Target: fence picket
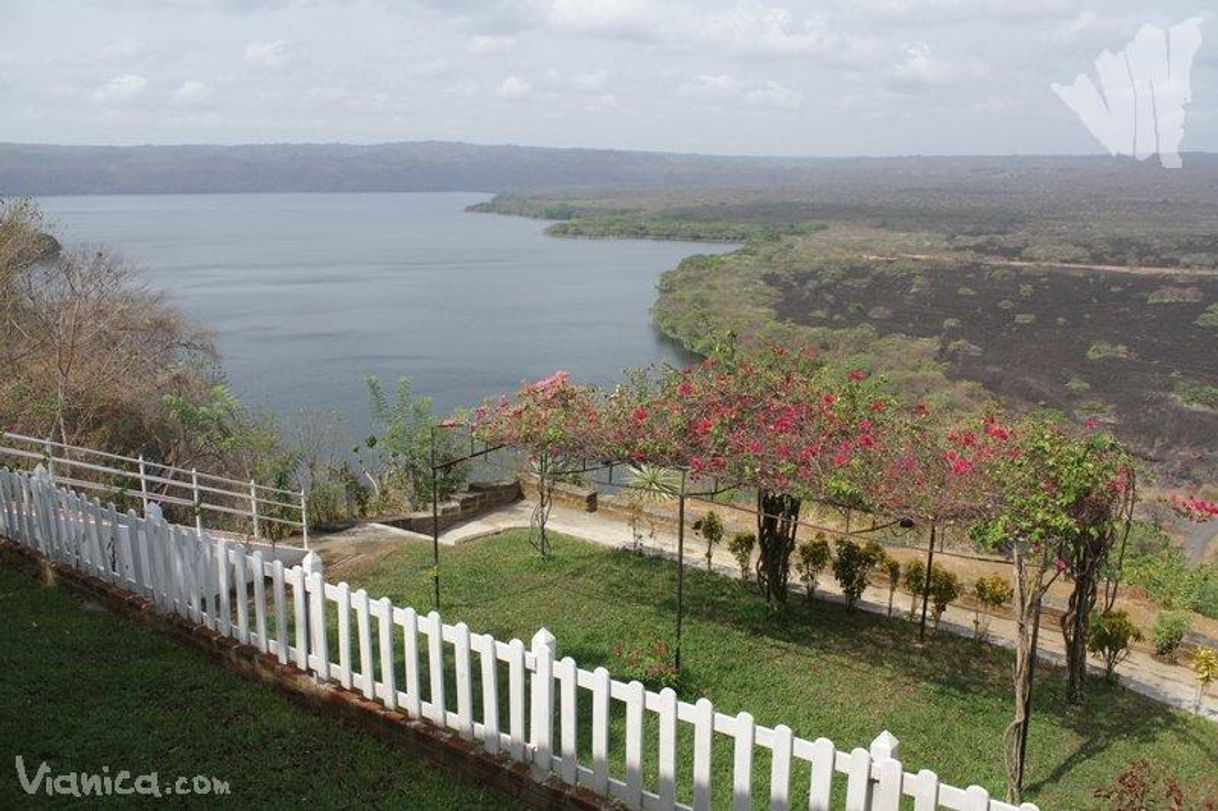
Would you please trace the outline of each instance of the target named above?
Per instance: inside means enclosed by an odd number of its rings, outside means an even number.
[[[867,811],[870,804],[871,766],[871,757],[869,751],[857,746],[851,753],[846,798],[845,811]]]
[[[295,640],[295,665],[306,672],[309,668],[309,607],[305,572],[301,566],[294,566],[288,573],[288,578],[292,584]]]
[[[525,709],[525,652],[523,642],[514,638],[509,644],[509,725],[510,751],[513,758],[522,762],[525,758],[525,731],[524,727]]]
[[[665,688],[660,693],[659,704],[658,784],[659,806],[666,811],[675,807],[676,728],[677,724],[677,694],[670,688]]]
[[[265,653],[269,651],[265,586],[265,564],[262,550],[255,550],[252,557],[253,595],[255,623],[255,630],[258,640],[257,646],[260,652]]]
[[[409,607],[404,610],[403,625],[405,671],[406,682],[407,712],[414,719],[422,719],[418,639],[418,620],[416,611]]]
[[[790,804],[789,786],[790,782],[790,764],[793,748],[793,736],[790,727],[780,724],[774,728],[773,733],[770,784],[770,811],[788,811]]]
[[[644,729],[645,687],[637,680],[629,683],[626,688],[625,764],[626,768],[626,793],[625,802],[632,809],[642,808]]]
[[[489,753],[497,754],[501,746],[499,725],[498,680],[496,641],[490,634],[483,634],[481,638],[481,674],[483,709],[484,746]]]
[[[711,790],[712,748],[714,729],[714,709],[711,701],[704,697],[699,699],[695,705],[694,753],[693,774],[694,789],[693,804],[694,811],[709,811],[712,797]]]
[[[381,697],[387,709],[396,710],[398,705],[394,661],[393,635],[394,637],[393,607],[391,602],[386,596],[374,603],[374,609],[378,622],[378,643],[381,674],[381,682],[383,686]]]
[[[608,766],[609,728],[611,693],[611,679],[608,670],[599,666],[594,672],[593,677],[591,754],[593,762],[593,775],[591,787],[593,791],[602,796],[608,796]]]
[[[368,699],[375,699],[375,674],[373,670],[373,655],[370,628],[369,603],[367,592],[361,588],[353,596],[353,606],[356,613],[357,631],[361,674],[360,683],[364,697]]]
[[[346,689],[351,689],[353,683],[352,673],[350,610],[350,594],[349,585],[345,582],[340,582],[337,586],[336,596],[337,610],[337,639],[339,666],[338,675],[341,686]]]
[[[433,610],[427,615],[428,653],[429,677],[431,712],[431,720],[439,727],[446,728],[447,724],[443,664],[443,625],[440,614]]]
[[[751,714],[742,711],[735,718],[732,804],[734,811],[747,811],[751,804],[751,784],[753,753],[755,738],[755,723]]]
[[[319,679],[326,680],[330,674],[330,667],[325,616],[325,582],[320,573],[312,572],[307,577],[307,589],[311,597],[310,604],[311,610],[309,624],[313,637],[311,647],[310,665]]]
[[[914,811],[935,811],[939,804],[939,780],[936,773],[928,769],[924,769],[918,772],[914,803]]]
[[[276,652],[278,660],[281,664],[285,664],[289,661],[288,624],[285,577],[285,568],[282,560],[276,559],[272,565],[272,591],[275,611],[276,633]]]
[[[234,577],[233,588],[233,596],[236,602],[237,630],[237,638],[243,644],[248,644],[250,637],[247,574],[247,558],[242,548],[235,543],[230,551]]]
[[[457,728],[461,736],[468,740],[473,738],[474,732],[472,713],[472,689],[470,663],[470,633],[467,625],[462,622],[455,625],[454,657],[457,709]]]
[[[556,672],[560,686],[560,704],[559,708],[560,726],[560,742],[562,759],[561,770],[561,779],[569,785],[576,785],[578,775],[577,748],[577,668],[574,659],[568,656],[563,658],[556,667]]]

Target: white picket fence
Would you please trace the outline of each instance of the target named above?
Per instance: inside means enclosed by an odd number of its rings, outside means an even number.
[[[826,737],[811,741],[795,736],[789,726],[761,727],[747,711],[732,715],[716,711],[709,699],[685,703],[670,688],[654,693],[638,682],[616,682],[605,668],[581,669],[571,657],[557,658],[555,637],[542,628],[527,647],[519,638],[506,643],[458,624],[448,626],[435,611],[425,614],[325,581],[316,555],[291,568],[236,543],[164,521],[153,504],[146,516],[124,513],[56,486],[44,469],[30,474],[0,469],[0,534],[56,561],[151,599],[159,612],[171,612],[257,648],[326,680],[481,744],[488,751],[530,764],[534,775],[584,787],[633,809],[708,809],[713,806],[790,808],[795,805],[825,811],[835,802],[849,811],[954,809],[964,811],[1036,811],[1030,802],[1017,807],[990,797],[982,786],[961,789],[942,783],[933,771],[906,772],[896,756],[897,740],[884,731],[869,747],[841,753]],[[712,777],[716,755],[731,763],[730,793],[721,786],[712,800]],[[753,789],[759,758],[768,760],[768,798]],[[692,748],[692,772],[678,776],[678,741]],[[791,778],[800,768],[809,775],[799,786]]]

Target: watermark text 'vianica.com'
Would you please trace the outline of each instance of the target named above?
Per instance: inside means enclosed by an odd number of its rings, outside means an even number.
[[[19,754],[15,759],[16,778],[27,795],[36,795],[72,797],[129,796],[162,797],[189,795],[228,795],[230,791],[229,783],[210,776],[200,775],[163,778],[156,772],[136,774],[128,770],[111,771],[110,766],[103,766],[101,772],[67,772],[52,774],[50,765],[44,761],[36,768],[31,770]]]

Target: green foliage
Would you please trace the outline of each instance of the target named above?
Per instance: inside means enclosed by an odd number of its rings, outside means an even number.
[[[991,609],[997,609],[1010,602],[1014,593],[1013,588],[1008,579],[1000,575],[995,574],[977,579],[974,588],[974,596],[984,606]]]
[[[1212,409],[1218,409],[1218,386],[1192,383],[1180,381],[1174,385],[1174,393],[1185,405],[1196,406]]]
[[[962,587],[958,577],[954,573],[936,563],[932,568],[930,583],[930,599],[932,606],[935,629],[938,630],[941,618],[948,605],[956,600],[962,592]]]
[[[1125,360],[1133,358],[1134,354],[1126,345],[1118,343],[1111,343],[1101,341],[1091,345],[1086,354],[1088,359],[1094,361],[1109,359],[1114,359]]]
[[[1187,612],[1175,610],[1166,610],[1160,612],[1156,620],[1153,631],[1153,638],[1156,654],[1169,658],[1173,660],[1184,638],[1191,626],[1191,619]]]
[[[728,549],[736,561],[740,569],[742,579],[748,583],[751,558],[756,542],[756,536],[753,532],[736,533],[728,542]]]
[[[392,403],[377,378],[369,375],[364,381],[368,390],[373,431],[362,444],[354,449],[373,487],[374,493],[371,509],[378,513],[418,509],[431,502],[432,494],[432,476],[431,471],[433,430],[435,441],[435,462],[440,463],[463,456],[465,446],[463,430],[437,427],[430,398],[413,396],[411,378],[399,378]],[[443,499],[452,495],[466,482],[468,464],[456,464],[438,470],[436,482],[437,497]]]
[[[1193,661],[1193,669],[1196,675],[1202,692],[1208,689],[1209,685],[1218,679],[1218,649],[1203,647],[1197,651]]]
[[[1218,301],[1208,306],[1194,321],[1197,326],[1218,328]]]
[[[800,543],[796,550],[796,556],[795,567],[801,581],[805,587],[806,598],[810,601],[814,595],[818,577],[830,563],[832,556],[830,546],[823,533],[818,533],[814,539]]]
[[[1144,590],[1159,604],[1167,608],[1191,610],[1218,620],[1218,563],[1191,564],[1183,551],[1171,545],[1166,536],[1149,534],[1148,525],[1141,525],[1141,533],[1135,533],[1135,540],[1140,537],[1144,549],[1129,549],[1123,569],[1124,582]]]
[[[800,224],[761,224],[723,220],[657,216],[639,212],[602,212],[569,217],[548,227],[545,232],[552,236],[603,238],[627,238],[726,242],[771,241],[785,235],[809,233],[813,228]],[[571,214],[569,209],[558,213]]]
[[[707,568],[710,569],[712,565],[713,551],[714,547],[721,543],[724,535],[724,525],[716,512],[711,510],[701,519],[696,522],[693,527],[707,542],[706,557]]]
[[[852,610],[867,585],[869,573],[879,564],[885,555],[879,544],[871,543],[862,546],[848,538],[841,538],[836,541],[836,556],[833,562],[833,572],[845,597],[847,608]]]
[[[1142,639],[1142,633],[1130,619],[1127,613],[1121,610],[1116,610],[1105,613],[1094,613],[1090,619],[1089,634],[1087,645],[1089,653],[1103,659],[1106,677],[1112,679],[1115,667],[1129,655],[1133,644]]]

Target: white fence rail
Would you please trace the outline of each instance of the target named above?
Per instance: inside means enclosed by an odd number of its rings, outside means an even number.
[[[202,530],[208,513],[249,520],[254,538],[262,538],[267,527],[277,525],[302,534],[304,546],[308,547],[307,497],[304,490],[293,491],[261,484],[251,479],[247,482],[192,469],[186,469],[146,460],[143,456],[131,457],[5,431],[0,446],[0,456],[23,461],[28,466],[43,464],[56,483],[72,489],[114,495],[122,491],[138,498],[145,509],[151,504],[169,504],[189,508],[194,515],[196,528]]]
[[[461,624],[446,625],[437,612],[421,613],[325,580],[315,554],[289,568],[241,545],[163,520],[154,505],[145,516],[121,512],[56,486],[45,469],[29,474],[0,468],[0,534],[47,557],[151,599],[159,612],[171,612],[255,647],[314,675],[481,744],[486,750],[529,764],[537,778],[553,777],[617,800],[632,809],[708,809],[712,807],[791,809],[869,811],[952,809],[966,811],[1036,811],[1030,802],[1017,807],[992,798],[984,787],[957,788],[942,783],[933,771],[907,772],[897,758],[897,740],[885,731],[867,748],[841,753],[829,739],[799,739],[788,726],[763,727],[748,713],[724,714],[705,697],[692,704],[680,700],[671,688],[652,693],[639,682],[616,682],[604,667],[585,671],[570,657],[557,658],[555,637],[542,628],[527,646],[518,638],[506,643]]]

